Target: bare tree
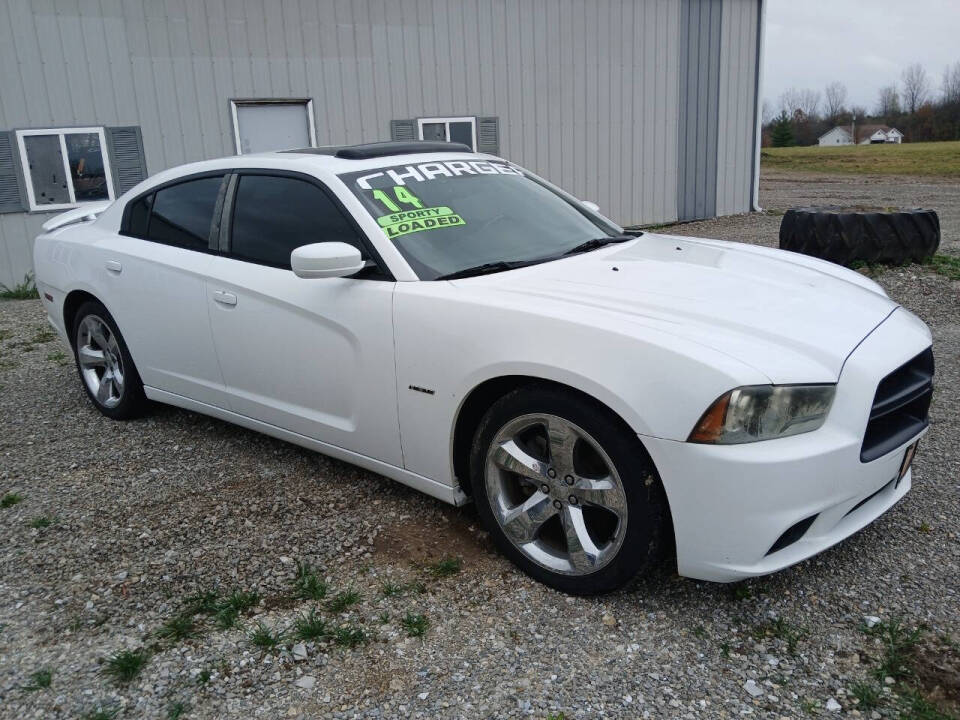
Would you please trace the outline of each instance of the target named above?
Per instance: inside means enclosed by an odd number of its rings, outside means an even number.
[[[819,111],[821,96],[819,91],[805,89],[799,92],[799,108],[803,113],[806,119],[813,120],[819,116]]]
[[[929,92],[929,83],[926,71],[919,63],[915,63],[905,68],[902,74],[903,94],[903,101],[907,110],[912,114],[926,102]]]
[[[796,120],[808,120],[817,118],[820,102],[820,92],[806,89],[802,90],[790,88],[780,95],[779,108],[781,112]]]
[[[834,81],[828,85],[825,90],[825,106],[826,120],[834,121],[845,112],[845,108],[847,97],[847,90],[844,84],[838,81]]]
[[[762,103],[761,117],[762,125],[765,126],[770,124],[774,117],[774,111],[771,103],[768,99],[764,99]]]
[[[800,92],[795,88],[789,88],[780,95],[779,102],[779,109],[781,113],[785,113],[792,118],[800,107]]]
[[[944,103],[955,103],[960,102],[960,60],[951,66],[947,66],[944,73],[943,84],[942,90]]]
[[[899,94],[895,85],[889,85],[880,89],[879,91],[876,115],[880,117],[887,118],[897,115],[901,113]]]

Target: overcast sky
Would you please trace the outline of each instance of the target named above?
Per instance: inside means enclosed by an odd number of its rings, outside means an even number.
[[[862,105],[871,111],[875,108],[879,87],[900,81],[902,67],[918,61],[924,66],[934,89],[939,92],[945,65],[960,60],[960,0],[767,0],[766,31],[762,97],[769,100],[775,110],[779,107],[779,96],[789,87],[822,90],[829,83],[837,79],[847,86],[849,104]]]

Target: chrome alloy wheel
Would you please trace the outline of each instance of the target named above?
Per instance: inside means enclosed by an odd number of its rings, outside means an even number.
[[[97,315],[86,315],[77,328],[76,344],[78,360],[82,377],[90,392],[103,407],[110,408],[116,407],[123,397],[124,383],[124,372],[122,356],[117,340],[107,324]]]
[[[612,462],[596,440],[575,424],[555,415],[537,414],[517,417],[501,428],[494,437],[486,456],[485,477],[487,496],[495,517],[511,542],[530,559],[551,571],[571,575],[586,575],[601,569],[616,556],[625,536],[627,520],[627,501],[621,480]]]

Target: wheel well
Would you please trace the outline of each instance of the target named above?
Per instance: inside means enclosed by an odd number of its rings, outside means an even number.
[[[472,443],[478,427],[483,417],[492,405],[503,396],[519,388],[533,385],[548,386],[578,395],[601,407],[612,415],[628,432],[633,433],[626,421],[606,405],[587,393],[565,384],[530,376],[504,376],[485,381],[472,390],[463,402],[455,424],[453,443],[453,467],[455,477],[459,480],[461,488],[467,495],[472,495],[469,474],[469,461]]]
[[[64,330],[71,344],[73,343],[73,325],[76,313],[82,304],[87,301],[99,301],[95,296],[85,291],[79,290],[74,290],[69,293],[64,300],[63,309],[63,314]]]

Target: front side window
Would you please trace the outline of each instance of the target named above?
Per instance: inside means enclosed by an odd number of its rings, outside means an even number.
[[[30,210],[53,210],[71,208],[86,202],[114,199],[110,170],[106,159],[104,128],[77,128],[72,129],[26,130],[17,131],[17,137],[26,184]]]
[[[151,194],[139,198],[130,205],[127,217],[127,234],[146,239],[191,250],[208,251],[211,227],[223,176],[209,176],[164,187]]]
[[[522,263],[554,259],[590,240],[618,235],[618,229],[589,214],[549,188],[529,177],[520,169],[506,162],[455,160],[393,166],[339,175],[422,280],[432,280],[489,263]]]
[[[291,252],[296,248],[307,244],[334,241],[346,242],[363,250],[357,233],[338,208],[322,189],[308,181],[288,177],[265,175],[241,175],[235,195],[231,232],[230,255],[238,259],[289,269]]]

